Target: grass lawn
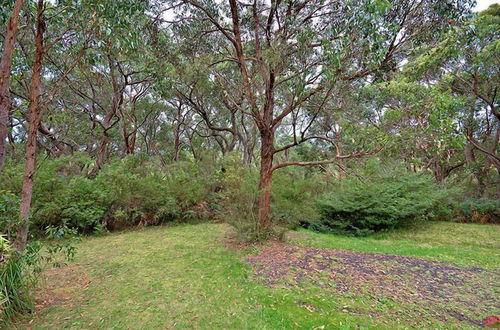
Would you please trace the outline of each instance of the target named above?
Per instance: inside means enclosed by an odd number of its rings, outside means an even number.
[[[19,328],[48,329],[80,328],[85,329],[155,329],[178,328],[213,329],[316,329],[391,328],[424,327],[429,328],[470,328],[474,325],[459,318],[443,318],[438,314],[429,313],[433,306],[419,306],[412,302],[402,302],[386,297],[373,297],[368,294],[339,294],[312,281],[302,281],[298,284],[285,280],[269,286],[246,259],[256,256],[264,247],[253,247],[240,250],[229,248],[224,244],[230,228],[222,224],[199,224],[148,228],[88,238],[80,243],[76,260],[66,267],[48,271],[38,299],[45,301],[35,315],[17,324]],[[442,223],[430,223],[418,229],[411,228],[368,238],[349,238],[313,233],[306,231],[292,232],[288,244],[301,246],[403,255],[453,263],[466,267],[481,267],[489,270],[481,279],[498,295],[498,267],[500,259],[500,226]]]

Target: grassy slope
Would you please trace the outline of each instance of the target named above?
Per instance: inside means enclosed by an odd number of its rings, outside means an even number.
[[[202,224],[173,227],[151,228],[87,239],[81,244],[75,263],[82,266],[75,269],[78,276],[86,276],[91,284],[81,287],[56,276],[47,280],[47,284],[65,283],[52,294],[69,296],[71,300],[50,306],[38,314],[29,326],[34,329],[91,328],[202,328],[275,329],[279,328],[328,329],[347,329],[359,325],[378,328],[392,328],[403,327],[399,320],[392,318],[373,318],[341,312],[344,305],[362,306],[369,303],[355,297],[327,297],[315,288],[269,288],[251,280],[251,269],[241,258],[255,251],[232,251],[220,244],[228,228],[224,225]],[[379,235],[369,239],[344,238],[305,232],[293,235],[292,242],[319,247],[350,249],[362,251],[401,254],[454,262],[465,265],[493,268],[499,263],[500,227],[435,223],[421,230]],[[314,310],[307,310],[307,303],[319,307]],[[435,321],[426,321],[430,327]]]

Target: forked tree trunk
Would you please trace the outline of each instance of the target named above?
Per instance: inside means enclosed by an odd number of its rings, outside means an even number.
[[[111,110],[106,115],[102,123],[103,134],[102,134],[97,152],[95,165],[87,177],[91,179],[96,177],[102,168],[106,161],[110,140],[109,132],[115,123],[111,123],[114,117],[121,113],[121,108],[123,104],[123,89],[119,84],[116,74],[116,61],[110,56],[108,56],[109,66],[113,91],[112,104]]]
[[[96,178],[102,167],[105,163],[110,139],[108,132],[110,128],[110,124],[107,116],[103,124],[103,133],[101,137],[97,151],[95,165],[92,169],[88,175],[88,178],[92,179]]]
[[[19,15],[21,9],[24,3],[24,0],[17,0],[14,5],[11,15],[6,28],[6,33],[4,43],[4,49],[0,65],[0,172],[3,168],[7,146],[6,140],[8,135],[9,119],[9,113],[11,105],[10,93],[9,89],[10,85],[9,81],[10,79],[11,67],[15,44],[17,36]]]
[[[43,17],[44,5],[44,0],[38,0],[37,15],[37,30],[35,40],[35,59],[31,78],[30,97],[30,102],[28,112],[28,119],[29,123],[28,134],[28,140],[26,145],[25,166],[25,171],[24,175],[20,208],[20,223],[18,229],[17,239],[15,243],[16,249],[21,252],[25,250],[28,237],[30,210],[33,187],[33,182],[35,171],[37,140],[37,134],[41,119],[40,102],[40,90],[42,63],[44,52],[44,39],[45,25]]]

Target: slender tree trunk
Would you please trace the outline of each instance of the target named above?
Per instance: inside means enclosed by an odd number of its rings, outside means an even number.
[[[180,138],[180,124],[178,124],[177,126],[176,124],[174,135],[175,135],[174,140],[174,150],[173,161],[175,162],[179,161],[180,157],[180,145],[181,147]]]
[[[244,165],[248,167],[251,166],[253,158],[253,147],[250,146],[248,142],[243,144],[243,157]]]
[[[103,133],[100,140],[99,145],[97,152],[95,165],[92,169],[88,176],[88,178],[92,179],[96,177],[101,169],[105,162],[109,143],[110,139],[108,132],[110,126],[109,122],[108,117],[106,117],[103,126]]]
[[[20,226],[19,224],[17,239],[15,243],[16,249],[21,252],[25,250],[28,238],[30,210],[35,170],[37,142],[37,132],[41,121],[40,100],[41,90],[40,92],[42,63],[44,52],[44,39],[45,25],[43,17],[44,7],[44,0],[38,0],[37,19],[37,31],[35,39],[35,60],[31,79],[30,98],[28,113],[29,128],[28,129],[28,140],[26,145],[25,166],[25,171],[24,175],[20,208]]]
[[[442,183],[442,182],[444,178],[444,174],[443,169],[439,161],[439,157],[436,155],[433,160],[433,171],[436,183],[438,184]]]
[[[274,134],[271,129],[261,132],[261,157],[259,187],[258,211],[259,217],[259,228],[261,233],[270,227],[270,216],[269,218],[271,207],[271,195],[272,173],[274,149]]]
[[[480,172],[479,174],[477,169],[473,171],[473,176],[477,183],[478,187],[478,196],[483,196],[486,190],[485,184],[484,182],[484,178]],[[467,164],[475,163],[476,159],[473,145],[469,142],[468,141],[465,147],[465,159]]]
[[[129,147],[128,154],[135,154],[135,148],[137,137],[137,129],[134,129],[134,130],[131,134],[129,143]]]
[[[10,77],[12,61],[16,39],[17,38],[19,14],[25,0],[17,0],[14,5],[10,18],[7,25],[2,58],[0,64],[0,172],[3,169],[7,145],[6,139],[8,134],[9,120],[9,113],[11,105],[10,90],[9,92],[10,84]]]

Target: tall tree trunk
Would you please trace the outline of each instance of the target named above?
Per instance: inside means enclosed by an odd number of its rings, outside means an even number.
[[[11,105],[10,90],[9,92],[10,84],[10,77],[12,61],[16,39],[17,38],[19,14],[25,0],[17,0],[14,5],[6,30],[6,34],[4,42],[4,49],[0,65],[0,172],[3,169],[7,145],[6,139],[8,134],[9,120],[9,113]]]
[[[246,167],[250,167],[252,163],[253,157],[253,146],[250,146],[250,144],[248,142],[243,144],[243,158],[244,164]]]
[[[484,181],[484,179],[481,173],[479,173],[477,169],[474,169],[472,174],[477,183],[478,187],[478,196],[482,196],[484,193],[486,189]],[[476,162],[476,159],[473,145],[468,141],[466,145],[464,150],[466,163],[469,164]]]
[[[440,163],[439,161],[439,157],[440,156],[436,155],[433,160],[432,163],[435,180],[437,184],[441,184],[444,179],[444,175],[443,168]]]
[[[41,79],[42,62],[44,53],[44,39],[45,25],[43,17],[44,7],[44,0],[38,0],[37,15],[37,31],[35,39],[35,60],[31,79],[30,96],[30,102],[28,112],[28,119],[29,123],[28,134],[28,140],[26,145],[25,168],[22,191],[22,197],[20,207],[20,224],[18,228],[18,232],[17,239],[15,243],[16,249],[21,252],[25,250],[28,237],[30,211],[35,170],[37,142],[37,134],[41,119],[40,97],[41,93],[40,89]]]
[[[259,228],[261,233],[270,227],[271,194],[272,174],[274,147],[274,133],[271,129],[261,132],[261,161],[260,165],[259,194],[258,204],[259,224]]]
[[[131,135],[129,139],[129,145],[128,154],[135,154],[135,148],[137,137],[137,128],[135,128]]]
[[[174,133],[174,144],[173,157],[173,161],[175,162],[179,161],[180,157],[181,146],[180,137],[180,124],[178,124],[175,126]]]

